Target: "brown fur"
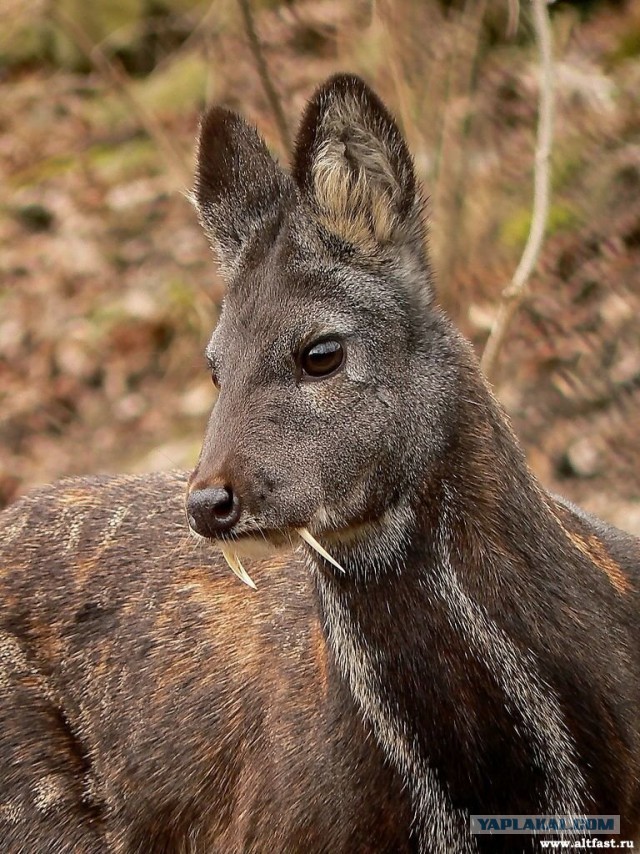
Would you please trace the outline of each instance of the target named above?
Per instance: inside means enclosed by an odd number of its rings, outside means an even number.
[[[399,782],[365,732],[328,658],[311,581],[297,557],[250,564],[261,594],[251,592],[232,576],[216,549],[189,536],[184,521],[185,476],[155,475],[132,479],[70,482],[18,503],[2,516],[3,533],[24,518],[31,536],[22,539],[18,554],[2,536],[4,642],[0,643],[0,751],[4,767],[0,803],[0,836],[3,854],[46,852],[161,852],[305,851],[408,852],[407,803]],[[76,551],[68,553],[64,536],[51,542],[45,530],[72,503],[81,524]],[[118,538],[111,537],[114,506],[127,507]],[[155,497],[144,530],[136,530],[149,493]],[[372,823],[381,822],[374,844],[369,840]],[[147,549],[146,537],[153,536],[161,551]],[[381,788],[386,792],[384,806],[372,793]]]
[[[575,532],[567,532],[570,539],[592,564],[601,569],[605,573],[613,587],[621,594],[628,594],[630,587],[630,581],[621,568],[611,557],[601,542],[593,535],[584,537]]]

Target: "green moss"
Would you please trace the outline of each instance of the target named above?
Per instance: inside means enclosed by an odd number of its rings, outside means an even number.
[[[18,188],[32,186],[56,177],[67,172],[77,167],[77,156],[73,155],[59,155],[44,159],[34,165],[13,174],[9,179],[9,184],[14,187]]]
[[[72,33],[63,26],[53,26],[40,11],[37,4],[14,3],[9,25],[4,24],[9,17],[5,14],[0,20],[0,65],[11,66],[40,61],[44,58],[58,67],[79,71],[89,71],[92,62],[78,46]],[[137,51],[150,13],[150,0],[109,0],[105,2],[92,2],[88,0],[56,0],[56,10],[76,25],[92,43],[101,45],[108,55],[120,51]],[[183,15],[202,6],[201,0],[158,0],[154,5],[169,15]]]
[[[128,141],[112,145],[98,144],[89,148],[80,155],[64,155],[47,158],[32,166],[14,174],[10,179],[10,185],[17,188],[33,186],[59,176],[69,171],[78,169],[81,162],[94,169],[109,184],[145,175],[157,173],[160,163],[158,153],[154,143],[146,137],[137,137]]]
[[[557,202],[551,206],[549,214],[546,232],[548,235],[578,227],[581,223],[581,218],[575,207],[561,202]]]
[[[152,141],[146,138],[138,138],[113,146],[100,145],[94,147],[85,155],[89,166],[97,172],[106,183],[112,184],[135,178],[144,175],[152,174],[158,171],[160,163],[156,148]]]
[[[178,54],[174,60],[161,67],[146,77],[138,80],[129,80],[128,85],[134,98],[147,111],[155,116],[183,114],[191,112],[203,103],[209,70],[201,57],[196,54]],[[107,92],[102,96],[86,103],[84,112],[92,126],[98,130],[107,130],[112,133],[119,128],[130,126],[132,119],[136,120],[130,104],[116,91]]]
[[[168,281],[166,285],[166,304],[179,315],[189,314],[193,309],[196,303],[196,299],[193,286],[190,282],[182,278],[176,277]]]
[[[46,48],[50,37],[48,27],[40,21],[24,21],[15,22],[10,30],[10,37],[0,37],[0,66],[10,67],[40,61],[48,52]]]
[[[585,166],[584,150],[580,148],[580,143],[577,139],[574,145],[569,146],[565,145],[564,149],[558,147],[554,153],[552,164],[552,174],[551,178],[553,191],[557,193],[573,184],[579,180],[580,174]]]
[[[109,2],[87,2],[87,0],[58,0],[58,11],[66,18],[72,21],[75,25],[93,44],[104,46],[135,38],[136,34],[136,25],[142,16],[143,0],[109,0]],[[92,65],[91,61],[77,45],[72,33],[68,32],[64,26],[54,27],[51,43],[52,60],[56,66],[73,70],[88,71]]]
[[[182,113],[191,111],[203,102],[207,76],[207,67],[199,55],[187,54],[178,57],[172,62],[151,74],[146,78],[133,84],[133,92],[145,107],[156,114],[167,113]]]
[[[505,246],[511,249],[522,250],[528,237],[531,225],[531,211],[529,207],[516,212],[503,223],[500,232],[500,239]],[[561,202],[555,202],[550,208],[547,223],[546,232],[547,236],[579,226],[581,221],[577,211],[573,207]]]
[[[84,108],[84,115],[91,126],[96,132],[107,131],[114,134],[119,129],[131,126],[132,121],[131,106],[124,101],[121,95],[113,91],[104,90],[98,97],[86,102]]]
[[[101,304],[96,302],[86,316],[89,322],[89,326],[91,337],[93,343],[99,343],[109,331],[120,323],[127,319],[126,315],[121,306],[114,302]]]
[[[632,21],[620,39],[618,44],[609,55],[609,60],[614,64],[628,59],[632,59],[640,56],[640,25]]]
[[[526,241],[530,229],[531,219],[531,212],[529,208],[518,210],[503,222],[500,231],[500,237],[501,241],[506,247],[511,248],[521,249]]]

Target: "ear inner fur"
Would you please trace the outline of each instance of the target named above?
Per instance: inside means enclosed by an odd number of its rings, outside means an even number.
[[[420,227],[420,203],[410,154],[395,122],[378,97],[356,76],[342,75],[334,78],[318,90],[307,107],[298,135],[293,166],[293,177],[315,209],[320,224],[330,232],[369,255],[388,244],[405,242],[415,236]]]

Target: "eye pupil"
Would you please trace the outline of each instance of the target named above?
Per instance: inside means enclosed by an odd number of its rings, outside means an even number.
[[[304,374],[314,378],[327,376],[335,372],[342,365],[344,358],[344,350],[342,345],[339,341],[330,339],[316,343],[305,349],[302,355],[301,365]]]

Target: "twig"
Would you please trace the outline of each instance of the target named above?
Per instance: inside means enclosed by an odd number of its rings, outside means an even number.
[[[163,156],[169,171],[172,172],[181,189],[191,185],[192,175],[182,151],[177,148],[158,120],[144,106],[134,94],[125,75],[106,55],[100,46],[95,45],[83,29],[68,15],[57,6],[49,8],[49,14],[54,23],[67,34],[105,80],[109,84],[115,89],[137,117],[143,129],[156,145]]]
[[[238,0],[242,13],[246,32],[260,78],[275,119],[283,146],[289,156],[292,152],[290,135],[280,99],[271,78],[257,32],[249,0]]]
[[[533,17],[541,64],[538,129],[535,155],[534,192],[531,228],[521,259],[510,284],[503,292],[500,306],[481,359],[481,366],[488,378],[493,378],[501,349],[507,334],[510,323],[526,295],[528,281],[535,268],[541,248],[548,218],[550,187],[550,161],[553,133],[553,122],[554,104],[552,38],[546,0],[532,0]]]
[[[518,30],[520,10],[520,0],[508,0],[508,17],[505,35],[508,40],[512,40],[515,36]]]

